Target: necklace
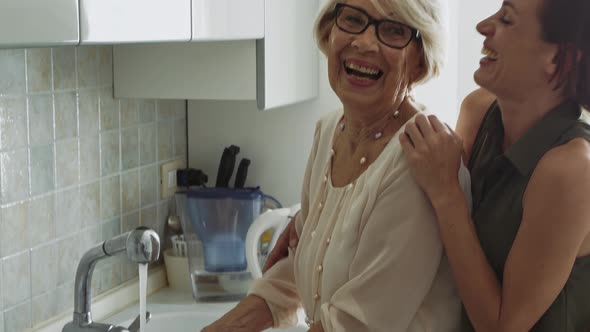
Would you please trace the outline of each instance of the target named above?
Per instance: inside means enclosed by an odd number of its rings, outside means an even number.
[[[369,134],[367,137],[371,137],[374,141],[376,141],[383,137],[383,132],[389,123],[389,121],[384,121],[384,123],[381,127],[381,128]],[[340,122],[339,127],[339,132],[340,130],[339,136],[345,130],[346,126],[344,122],[344,117]],[[391,117],[394,119],[398,119],[400,115],[400,113],[399,109],[397,109],[391,113]],[[361,166],[365,164],[366,164],[367,160],[366,156],[364,154],[360,159],[360,164]],[[335,153],[334,149],[332,149],[331,153],[333,159]]]

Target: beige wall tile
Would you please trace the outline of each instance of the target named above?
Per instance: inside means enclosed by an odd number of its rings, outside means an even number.
[[[4,49],[0,51],[0,71],[3,75],[0,75],[0,95],[21,95],[26,92],[25,65],[25,49]]]
[[[3,121],[0,121],[0,150],[12,149],[26,146],[27,142],[27,126],[26,99],[23,97],[0,97],[0,117]]]
[[[52,73],[51,68],[51,48],[33,48],[26,51],[28,84],[28,93],[41,92],[46,92],[51,91],[52,86],[51,85],[52,81],[51,76]]]
[[[2,272],[3,278],[4,308],[10,308],[20,304],[30,299],[31,293],[30,254],[28,250],[23,253],[4,259]]]

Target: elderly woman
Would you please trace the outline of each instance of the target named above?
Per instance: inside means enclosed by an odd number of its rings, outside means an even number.
[[[590,130],[588,108],[590,102],[590,0],[511,0],[503,3],[499,11],[479,24],[477,29],[485,37],[482,61],[474,76],[477,83],[484,88],[468,96],[462,106],[455,134],[434,118],[418,117],[400,137],[416,178],[427,194],[435,209],[442,238],[464,307],[461,331],[485,331],[583,332],[590,331],[590,187]],[[456,177],[462,149],[466,151],[473,182],[473,214],[469,210]]]
[[[404,125],[422,111],[422,107],[408,97],[413,85],[427,81],[440,71],[444,56],[444,28],[440,20],[441,8],[438,0],[335,0],[329,2],[320,14],[316,27],[316,35],[320,48],[328,58],[328,75],[331,86],[343,104],[343,110],[329,114],[318,122],[303,184],[302,208],[295,221],[295,228],[300,238],[298,249],[266,272],[263,278],[255,283],[250,294],[235,308],[204,331],[258,331],[271,327],[284,327],[295,323],[297,309],[303,305],[311,331],[433,331],[452,331],[457,328],[460,315],[460,306],[443,252],[433,209],[411,175],[397,136],[404,132]]]

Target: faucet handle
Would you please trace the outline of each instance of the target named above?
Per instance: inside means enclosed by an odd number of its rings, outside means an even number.
[[[160,250],[160,240],[158,234],[153,230],[143,227],[139,227],[129,233],[126,243],[126,249],[129,259],[135,263],[144,264],[153,263],[159,258]]]
[[[140,328],[140,319],[139,315],[138,315],[128,328],[120,327],[116,327],[112,329],[112,332],[138,332]],[[150,312],[146,312],[146,324],[151,318],[151,314]]]

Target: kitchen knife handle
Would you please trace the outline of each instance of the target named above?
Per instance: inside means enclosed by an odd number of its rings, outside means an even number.
[[[243,158],[240,162],[239,166],[238,167],[235,179],[234,188],[242,188],[244,187],[247,176],[248,168],[251,162],[249,159]]]
[[[236,155],[240,152],[240,148],[232,144],[229,148],[225,148],[221,159],[218,171],[216,183],[216,187],[229,187],[229,182],[233,173],[235,165]]]
[[[229,161],[229,156],[230,152],[228,148],[225,148],[222,154],[222,155],[219,166],[218,165],[218,170],[215,187],[223,187],[224,185],[225,179],[227,176],[227,169]]]
[[[232,176],[235,168],[236,158],[240,151],[239,147],[235,145],[232,145],[228,148],[230,152],[229,154],[226,177],[225,178],[223,184],[224,187],[229,187],[229,183]]]

